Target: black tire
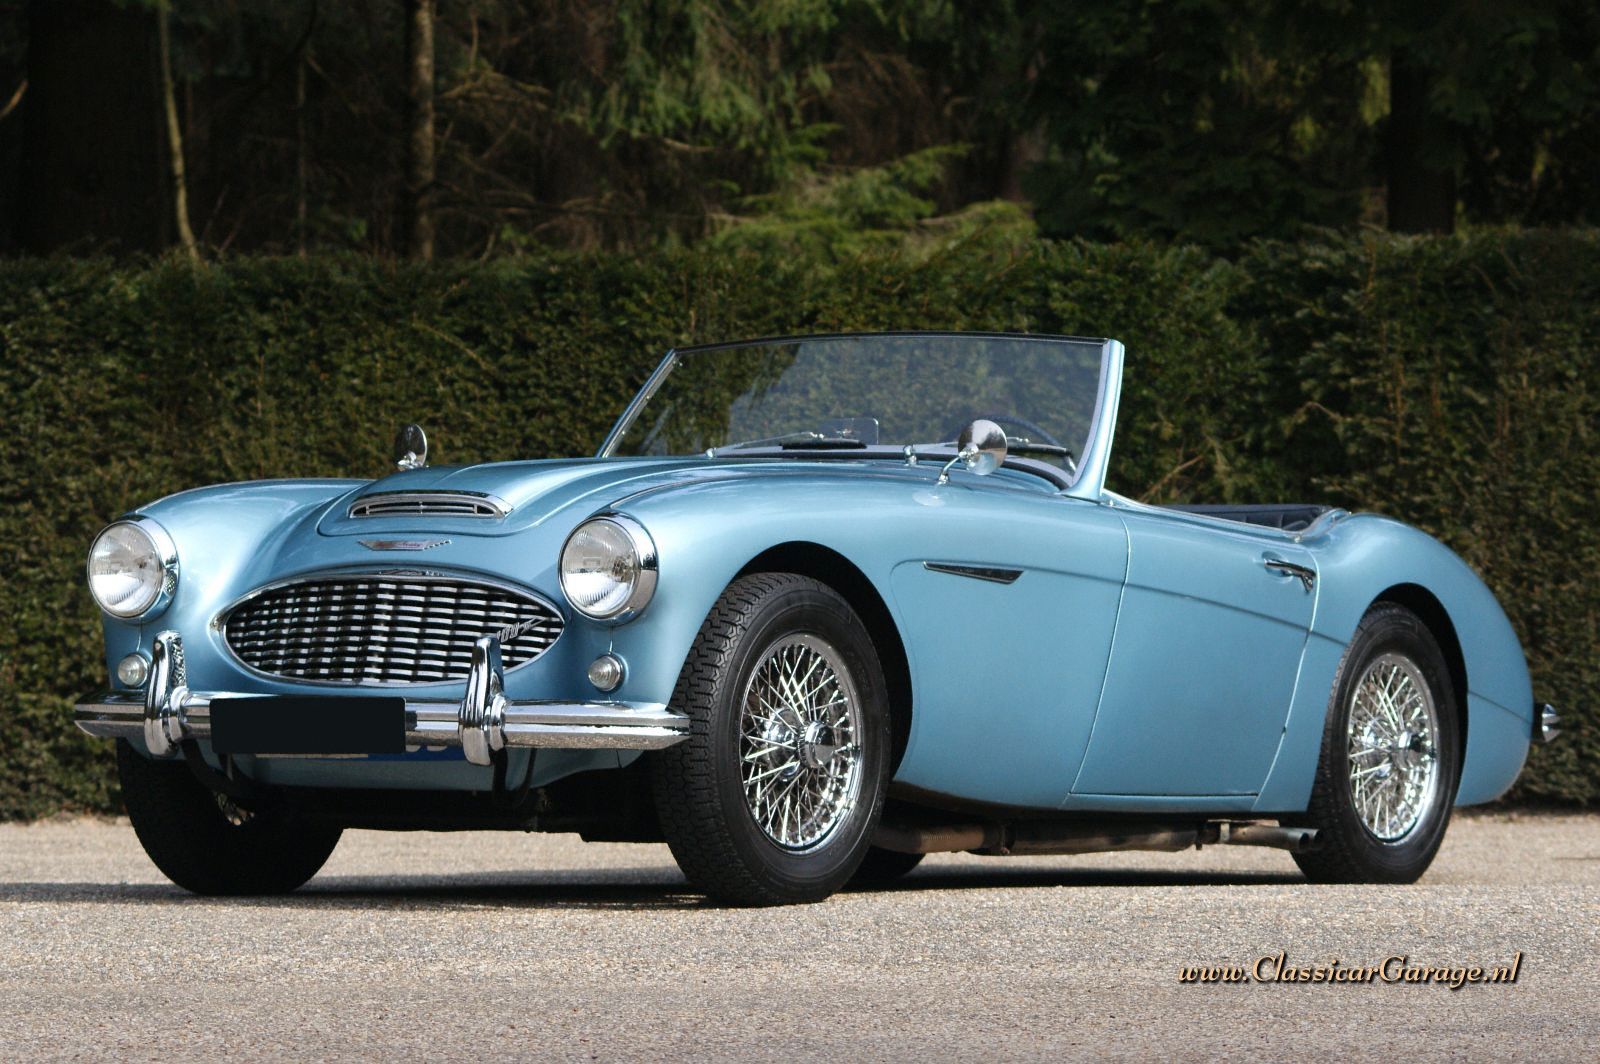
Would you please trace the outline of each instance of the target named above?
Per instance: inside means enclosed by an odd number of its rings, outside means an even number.
[[[892,742],[885,680],[870,635],[845,600],[819,581],[793,574],[756,574],[736,580],[724,592],[704,622],[682,670],[672,700],[672,708],[691,717],[690,738],[653,756],[653,788],[663,832],[681,869],[695,887],[720,902],[743,905],[766,905],[820,901],[844,886],[862,861],[883,808]],[[747,802],[741,766],[741,702],[746,685],[774,646],[798,635],[823,640],[839,658],[857,695],[859,788],[855,802],[835,818],[832,829],[804,851],[785,848],[761,827]]]
[[[1378,603],[1364,617],[1342,659],[1332,688],[1317,772],[1307,814],[1293,820],[1319,829],[1317,850],[1293,856],[1310,881],[1324,883],[1413,883],[1428,869],[1442,842],[1452,811],[1459,775],[1461,734],[1460,713],[1444,657],[1432,633],[1413,612],[1392,603]],[[1434,705],[1437,727],[1432,745],[1436,780],[1430,798],[1420,799],[1421,813],[1404,833],[1386,840],[1367,825],[1358,811],[1351,777],[1350,724],[1358,685],[1379,659],[1410,662],[1423,680]]]
[[[887,886],[897,881],[915,869],[923,860],[925,854],[905,853],[875,847],[870,847],[850,882],[852,886],[863,887]]]
[[[215,794],[199,782],[183,760],[154,760],[139,753],[126,741],[117,742],[117,765],[126,808],[138,839],[157,868],[178,886],[201,895],[270,895],[291,892],[306,882],[322,867],[340,839],[341,829],[306,823],[273,808],[252,812],[244,822],[236,825],[225,816]]]

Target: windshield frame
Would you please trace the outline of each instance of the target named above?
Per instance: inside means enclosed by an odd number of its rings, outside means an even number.
[[[1123,344],[1113,339],[1067,335],[978,331],[900,331],[794,334],[706,344],[669,349],[617,420],[596,454],[599,459],[618,457],[613,453],[641,412],[684,356],[734,348],[838,340],[910,338],[993,339],[1050,342],[1094,343],[1101,346],[1101,364],[1094,410],[1083,454],[1078,458],[1076,475],[1066,482],[1061,494],[1099,501],[1102,496],[1117,413],[1124,354]],[[797,458],[815,457],[814,453],[800,447],[782,453]],[[858,458],[880,459],[886,455],[853,451],[845,453]],[[918,448],[918,455],[938,454],[938,448]],[[714,459],[757,456],[746,453],[719,455]],[[1054,476],[1048,478],[1061,487],[1062,479]],[[844,456],[830,451],[831,459]],[[903,453],[903,448],[893,448],[895,454]]]

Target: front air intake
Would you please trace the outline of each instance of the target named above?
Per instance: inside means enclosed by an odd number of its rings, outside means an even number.
[[[290,680],[342,684],[416,684],[465,680],[470,670],[475,642],[486,635],[499,640],[506,670],[539,658],[563,631],[563,620],[554,606],[531,593],[494,584],[435,573],[357,573],[317,577],[263,590],[239,603],[222,618],[222,630],[229,649],[244,664],[260,672]]]
[[[498,519],[506,516],[510,508],[501,500],[487,494],[467,492],[388,492],[366,495],[349,506],[348,517],[355,518],[422,516]]]

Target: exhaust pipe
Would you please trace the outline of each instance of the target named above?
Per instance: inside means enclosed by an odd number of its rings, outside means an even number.
[[[1317,829],[1309,828],[1276,826],[1247,822],[1224,822],[1218,825],[1219,835],[1216,841],[1222,844],[1267,847],[1303,853],[1312,851],[1318,846]]]

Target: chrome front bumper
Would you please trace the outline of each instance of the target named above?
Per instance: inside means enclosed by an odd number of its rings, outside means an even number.
[[[541,747],[651,750],[670,746],[688,737],[689,719],[657,703],[511,701],[505,698],[499,643],[487,636],[476,643],[465,696],[461,701],[405,699],[407,745],[462,748],[468,762],[490,766],[494,753],[509,747]],[[183,740],[210,738],[210,704],[213,698],[249,696],[241,694],[190,691],[186,683],[181,640],[175,631],[159,634],[152,647],[150,672],[144,695],[109,692],[75,705],[75,721],[82,731],[98,737],[142,739],[153,756],[169,756]]]

